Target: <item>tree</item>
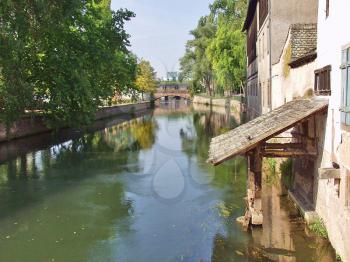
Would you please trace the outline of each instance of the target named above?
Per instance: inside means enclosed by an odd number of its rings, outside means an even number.
[[[245,80],[246,76],[246,61],[245,48],[246,42],[243,33],[239,30],[232,30],[232,23],[222,23],[219,27],[215,37],[207,50],[207,55],[213,64],[213,68],[216,74],[216,80],[219,86],[223,86],[225,90],[235,91],[239,91]]]
[[[152,93],[156,91],[157,85],[156,75],[154,70],[151,65],[150,62],[143,59],[141,59],[137,66],[137,74],[135,83],[137,90],[139,90],[142,94],[142,100],[143,98],[143,93],[147,92]]]
[[[215,34],[216,30],[216,27],[211,16],[205,16],[201,17],[198,23],[197,28],[190,32],[194,39],[188,41],[186,45],[186,52],[184,56],[180,61],[182,78],[192,80],[194,85],[198,85],[198,83],[206,90],[209,95],[212,95],[214,87],[214,76],[211,62],[208,58],[206,54],[206,50]]]
[[[245,46],[245,37],[241,30],[247,7],[247,0],[216,0],[209,6],[211,14],[200,18],[197,28],[191,32],[194,39],[187,42],[185,55],[180,59],[181,69],[181,79],[191,80],[192,88],[201,90],[202,86],[206,91],[210,95],[221,90],[231,90],[240,88],[244,83],[246,67]]]
[[[207,49],[207,54],[209,59],[212,63],[218,85],[222,86],[225,90],[236,91],[240,90],[246,78],[246,47],[245,36],[241,31],[247,6],[247,0],[216,0],[210,7],[211,13],[215,18],[218,28],[215,36]]]
[[[0,108],[0,121],[5,122],[8,127],[16,120],[25,114],[25,110],[40,110],[47,124],[52,127],[74,126],[86,124],[93,120],[96,110],[112,97],[117,90],[122,90],[135,81],[136,68],[136,60],[127,48],[129,44],[128,37],[123,24],[135,15],[131,12],[126,10],[110,11],[110,0],[82,0],[26,1],[15,0],[0,2]]]

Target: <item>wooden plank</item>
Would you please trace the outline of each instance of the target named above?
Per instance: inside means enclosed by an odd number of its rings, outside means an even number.
[[[287,157],[294,158],[310,156],[313,157],[317,156],[317,153],[315,152],[310,152],[298,150],[290,151],[271,150],[266,150],[262,152],[262,153],[264,157],[275,158],[289,158]]]
[[[302,149],[303,145],[302,143],[265,143],[263,147],[266,149],[299,149],[297,148]]]

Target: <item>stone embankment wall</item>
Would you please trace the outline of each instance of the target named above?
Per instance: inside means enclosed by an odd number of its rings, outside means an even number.
[[[205,107],[210,107],[210,111],[211,110],[215,112],[220,112],[220,109],[222,109],[224,114],[229,114],[234,117],[237,123],[241,123],[242,119],[243,113],[245,113],[245,108],[244,104],[237,100],[233,98],[212,98],[201,96],[194,96],[193,100],[194,108],[197,109],[201,107],[201,105]],[[204,109],[207,110],[209,109]],[[204,110],[199,110],[202,111]]]
[[[235,111],[238,112],[242,113],[244,108],[242,103],[239,101],[232,98],[212,98],[201,96],[194,96],[193,101],[194,104],[202,104],[214,106],[229,107]]]
[[[52,129],[48,128],[44,123],[42,118],[35,117],[37,118],[33,119],[30,117],[25,117],[20,120],[14,123],[14,124],[10,131],[10,137],[6,137],[6,129],[4,125],[0,123],[0,142],[3,142],[12,139],[24,137],[52,131]],[[96,115],[95,120],[99,120],[107,118],[114,116],[126,114],[130,114],[150,108],[150,102],[141,102],[143,103],[121,105],[117,106],[107,107],[99,109]]]

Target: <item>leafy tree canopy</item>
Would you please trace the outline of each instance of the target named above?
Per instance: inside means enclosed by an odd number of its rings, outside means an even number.
[[[10,125],[24,114],[26,110],[40,110],[48,124],[53,127],[80,125],[88,123],[92,120],[98,107],[104,104],[117,91],[125,88],[134,82],[136,71],[136,59],[128,50],[128,37],[123,24],[135,15],[127,10],[110,11],[110,0],[56,0],[50,1],[36,0],[32,1],[14,0],[3,0],[0,4],[0,121]]]
[[[184,56],[180,61],[181,69],[181,78],[187,80],[192,80],[194,86],[198,86],[198,84],[206,89],[209,94],[213,93],[212,92],[213,80],[213,76],[212,63],[208,58],[206,54],[206,50],[210,44],[212,40],[215,35],[216,29],[213,19],[209,16],[204,16],[206,17],[201,17],[198,23],[197,28],[190,32],[194,39],[188,41],[186,47],[186,52]]]
[[[210,94],[223,90],[238,91],[244,84],[246,68],[245,36],[241,30],[247,7],[247,0],[215,0],[209,7],[211,12],[208,16],[200,18],[197,28],[191,32],[194,39],[187,42],[185,56],[180,60],[181,68],[181,79],[192,80],[193,84],[199,91],[198,84]]]
[[[157,85],[156,75],[154,70],[149,61],[147,61],[143,59],[141,59],[137,66],[137,73],[136,80],[135,84],[137,89],[143,93],[148,92],[152,93],[156,91]]]

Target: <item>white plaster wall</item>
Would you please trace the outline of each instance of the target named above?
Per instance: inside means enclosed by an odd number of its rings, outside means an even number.
[[[320,165],[323,167],[330,167],[333,160],[340,165],[341,176],[340,193],[339,197],[335,194],[334,183],[334,179],[323,180],[319,180],[316,209],[319,214],[324,220],[329,233],[329,237],[334,247],[341,256],[344,261],[350,261],[350,207],[345,205],[345,198],[347,197],[346,184],[348,181],[346,170],[350,170],[350,133],[341,130],[340,111],[342,93],[341,86],[341,52],[343,46],[350,43],[349,17],[350,4],[350,0],[336,0],[330,1],[330,15],[326,19],[326,0],[319,0],[318,31],[318,49],[317,68],[321,68],[327,65],[332,65],[331,80],[331,86],[332,94],[329,98],[329,107],[324,142],[323,154]]]
[[[316,67],[316,62],[312,62],[304,65],[297,68],[290,68],[289,74],[286,76],[284,76],[284,65],[289,63],[291,61],[285,61],[285,55],[289,46],[291,42],[291,34],[289,33],[287,40],[283,49],[280,61],[272,67],[272,108],[274,109],[280,106],[297,98],[301,98],[306,96],[306,94],[309,89],[313,90],[314,84],[314,71]]]
[[[329,114],[327,127],[332,127],[332,110],[334,113],[334,121],[336,133],[335,136],[335,144],[339,145],[341,141],[340,122],[340,114],[339,110],[341,105],[341,72],[340,68],[341,62],[341,51],[343,45],[350,43],[350,39],[349,20],[348,21],[350,6],[350,0],[335,0],[330,2],[330,14],[328,18],[326,18],[325,10],[326,0],[320,0],[319,3],[318,34],[318,49],[317,68],[321,68],[327,65],[332,65],[331,82],[332,95],[329,102]],[[332,150],[332,133],[330,128],[328,128],[326,134],[326,138],[325,151],[326,149],[330,154]]]

